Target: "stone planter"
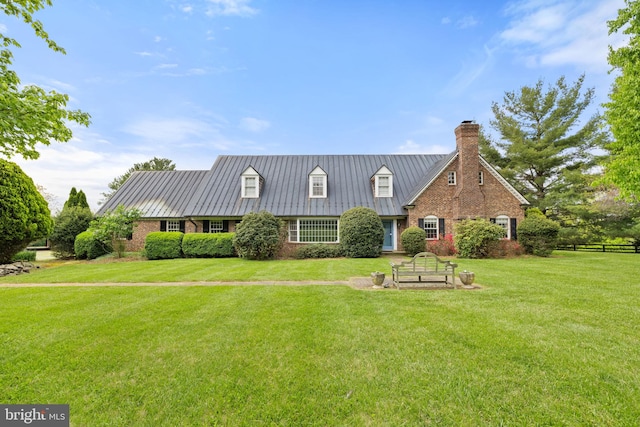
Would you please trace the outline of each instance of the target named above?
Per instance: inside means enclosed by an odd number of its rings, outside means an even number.
[[[459,273],[459,277],[464,286],[471,286],[473,283],[475,279],[475,273],[471,272],[465,270]]]
[[[385,278],[385,273],[379,272],[372,272],[371,275],[373,283],[376,286],[382,286],[384,282]]]

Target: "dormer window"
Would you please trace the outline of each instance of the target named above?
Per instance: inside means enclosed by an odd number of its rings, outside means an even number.
[[[318,166],[309,174],[309,198],[327,198],[327,175],[325,171]]]
[[[260,193],[261,181],[261,177],[255,169],[249,166],[241,175],[242,198],[258,198]]]
[[[374,191],[375,197],[383,198],[384,197],[393,197],[393,174],[386,166],[382,166],[376,173],[374,177]]]

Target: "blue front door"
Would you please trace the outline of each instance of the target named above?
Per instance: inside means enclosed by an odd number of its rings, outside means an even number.
[[[383,245],[382,249],[386,251],[392,251],[394,248],[394,220],[384,220],[382,221],[385,233],[384,238]]]

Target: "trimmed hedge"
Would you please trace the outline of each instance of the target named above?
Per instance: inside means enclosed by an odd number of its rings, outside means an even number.
[[[237,225],[234,240],[234,246],[239,256],[246,259],[255,260],[266,260],[275,258],[282,247],[286,236],[286,229],[283,221],[275,217],[272,213],[263,210],[259,212],[251,212],[244,215],[241,222]]]
[[[299,259],[320,258],[338,258],[344,256],[343,251],[341,245],[337,244],[331,244],[315,243],[302,246],[298,247],[295,253],[295,258]]]
[[[184,233],[180,232],[151,232],[146,236],[145,243],[145,249],[146,257],[151,260],[180,258],[182,255],[182,249],[181,249]]]
[[[411,226],[403,231],[401,234],[401,240],[402,246],[404,250],[409,256],[413,256],[421,252],[425,252],[426,248],[426,234],[425,230],[417,226]]]
[[[74,251],[77,259],[94,259],[112,252],[111,248],[96,238],[94,233],[91,231],[85,231],[77,235],[74,244]]]
[[[233,245],[233,240],[235,233],[189,233],[184,235],[182,242],[182,251],[185,257],[231,257],[235,255],[235,251]]]

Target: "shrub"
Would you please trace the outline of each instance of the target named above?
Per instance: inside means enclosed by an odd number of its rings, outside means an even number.
[[[46,201],[38,191],[31,178],[27,176],[17,164],[0,159],[0,264],[10,262],[14,255],[26,248],[29,242],[48,236],[53,226],[53,221]]]
[[[295,253],[295,258],[299,259],[318,258],[338,258],[343,256],[343,251],[341,245],[331,244],[316,243],[314,244],[310,244],[298,247]]]
[[[180,258],[182,254],[181,246],[184,233],[180,232],[158,232],[160,231],[147,234],[144,248],[147,258],[151,260]]]
[[[265,211],[253,212],[246,214],[236,228],[236,232],[233,241],[234,248],[240,257],[248,259],[260,260],[273,259],[279,251],[283,244],[285,236],[285,230],[284,223],[269,212]]]
[[[77,235],[74,244],[74,251],[77,259],[94,259],[109,253],[112,251],[111,247],[98,239],[94,232],[90,230],[88,230]]]
[[[456,250],[452,234],[446,234],[443,239],[435,240],[431,240],[427,241],[426,250],[435,254],[439,256],[451,256],[456,254]]]
[[[54,226],[53,231],[50,237],[51,247],[54,255],[58,258],[67,258],[75,256],[75,242],[76,236],[88,228],[93,216],[89,208],[75,206],[70,207],[65,207],[54,219]]]
[[[403,231],[401,234],[401,240],[402,246],[405,252],[410,256],[412,256],[418,253],[426,251],[426,233],[424,229],[416,226],[411,226]]]
[[[344,256],[355,258],[372,258],[379,257],[382,252],[382,247],[384,240],[384,228],[381,220],[377,213],[372,209],[364,207],[355,207],[344,212],[340,219],[340,241],[344,251]]]
[[[538,256],[549,256],[556,247],[560,228],[559,224],[543,216],[533,216],[529,215],[517,226],[518,240],[524,248],[526,253]]]
[[[455,225],[455,246],[459,256],[462,258],[486,258],[488,255],[490,243],[499,241],[504,235],[504,230],[501,226],[491,223],[484,219],[477,219],[475,220],[463,220]]]
[[[191,233],[183,235],[182,244],[182,251],[185,257],[231,257],[235,255],[233,244],[234,233]]]
[[[524,249],[517,241],[511,240],[507,240],[503,239],[498,241],[490,243],[488,247],[488,258],[507,258],[520,256],[525,253]]]
[[[34,262],[36,259],[36,252],[31,250],[24,250],[26,251],[21,251],[14,255],[12,259],[13,262],[22,261]]]
[[[122,204],[116,207],[113,211],[108,211],[100,217],[91,222],[90,228],[94,233],[97,238],[110,247],[116,252],[118,258],[123,257],[126,246],[126,240],[133,232],[136,225],[136,221],[141,217],[142,213],[139,209],[135,208],[126,209]]]

